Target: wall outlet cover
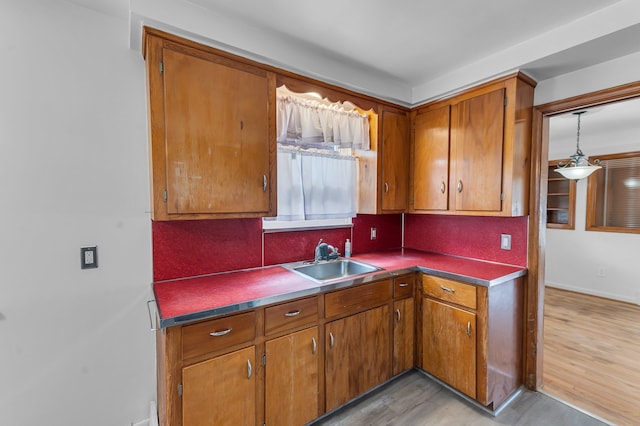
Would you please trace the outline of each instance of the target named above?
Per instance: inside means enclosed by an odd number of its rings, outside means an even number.
[[[506,250],[511,250],[511,235],[509,234],[501,234],[501,249]]]
[[[97,268],[98,266],[97,250],[97,246],[93,246],[89,247],[81,247],[81,269],[86,269]]]

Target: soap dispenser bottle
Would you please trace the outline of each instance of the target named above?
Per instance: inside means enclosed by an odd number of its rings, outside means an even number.
[[[345,252],[345,257],[347,258],[351,257],[351,244],[350,239],[347,239],[345,243],[345,249],[344,254]]]

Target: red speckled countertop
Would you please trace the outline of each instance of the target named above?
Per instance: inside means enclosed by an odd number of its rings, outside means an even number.
[[[526,274],[526,268],[407,249],[356,255],[352,259],[383,268],[384,270],[348,279],[319,283],[303,277],[280,266],[274,266],[250,270],[216,274],[207,276],[167,281],[154,283],[153,287],[160,320],[160,327],[166,327],[293,299],[361,283],[369,282],[388,277],[390,272],[408,272],[418,270],[435,275],[451,278],[479,285],[492,286]]]

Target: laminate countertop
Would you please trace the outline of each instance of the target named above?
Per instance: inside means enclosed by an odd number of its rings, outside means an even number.
[[[524,267],[470,259],[409,249],[393,250],[355,255],[350,259],[376,266],[384,269],[363,275],[320,283],[299,275],[280,265],[158,282],[153,284],[153,288],[158,315],[158,325],[162,328],[214,317],[244,310],[272,304],[333,290],[375,281],[417,271],[478,285],[489,286],[497,285],[525,275],[527,271]]]

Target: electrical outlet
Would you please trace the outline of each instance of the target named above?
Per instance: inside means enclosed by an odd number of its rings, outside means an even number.
[[[89,247],[81,247],[81,269],[98,268],[97,250],[97,246],[93,246]]]
[[[501,234],[501,243],[500,248],[504,250],[511,250],[511,235],[509,234]]]
[[[376,228],[370,228],[370,238],[371,240],[375,240],[377,237],[377,232]]]

